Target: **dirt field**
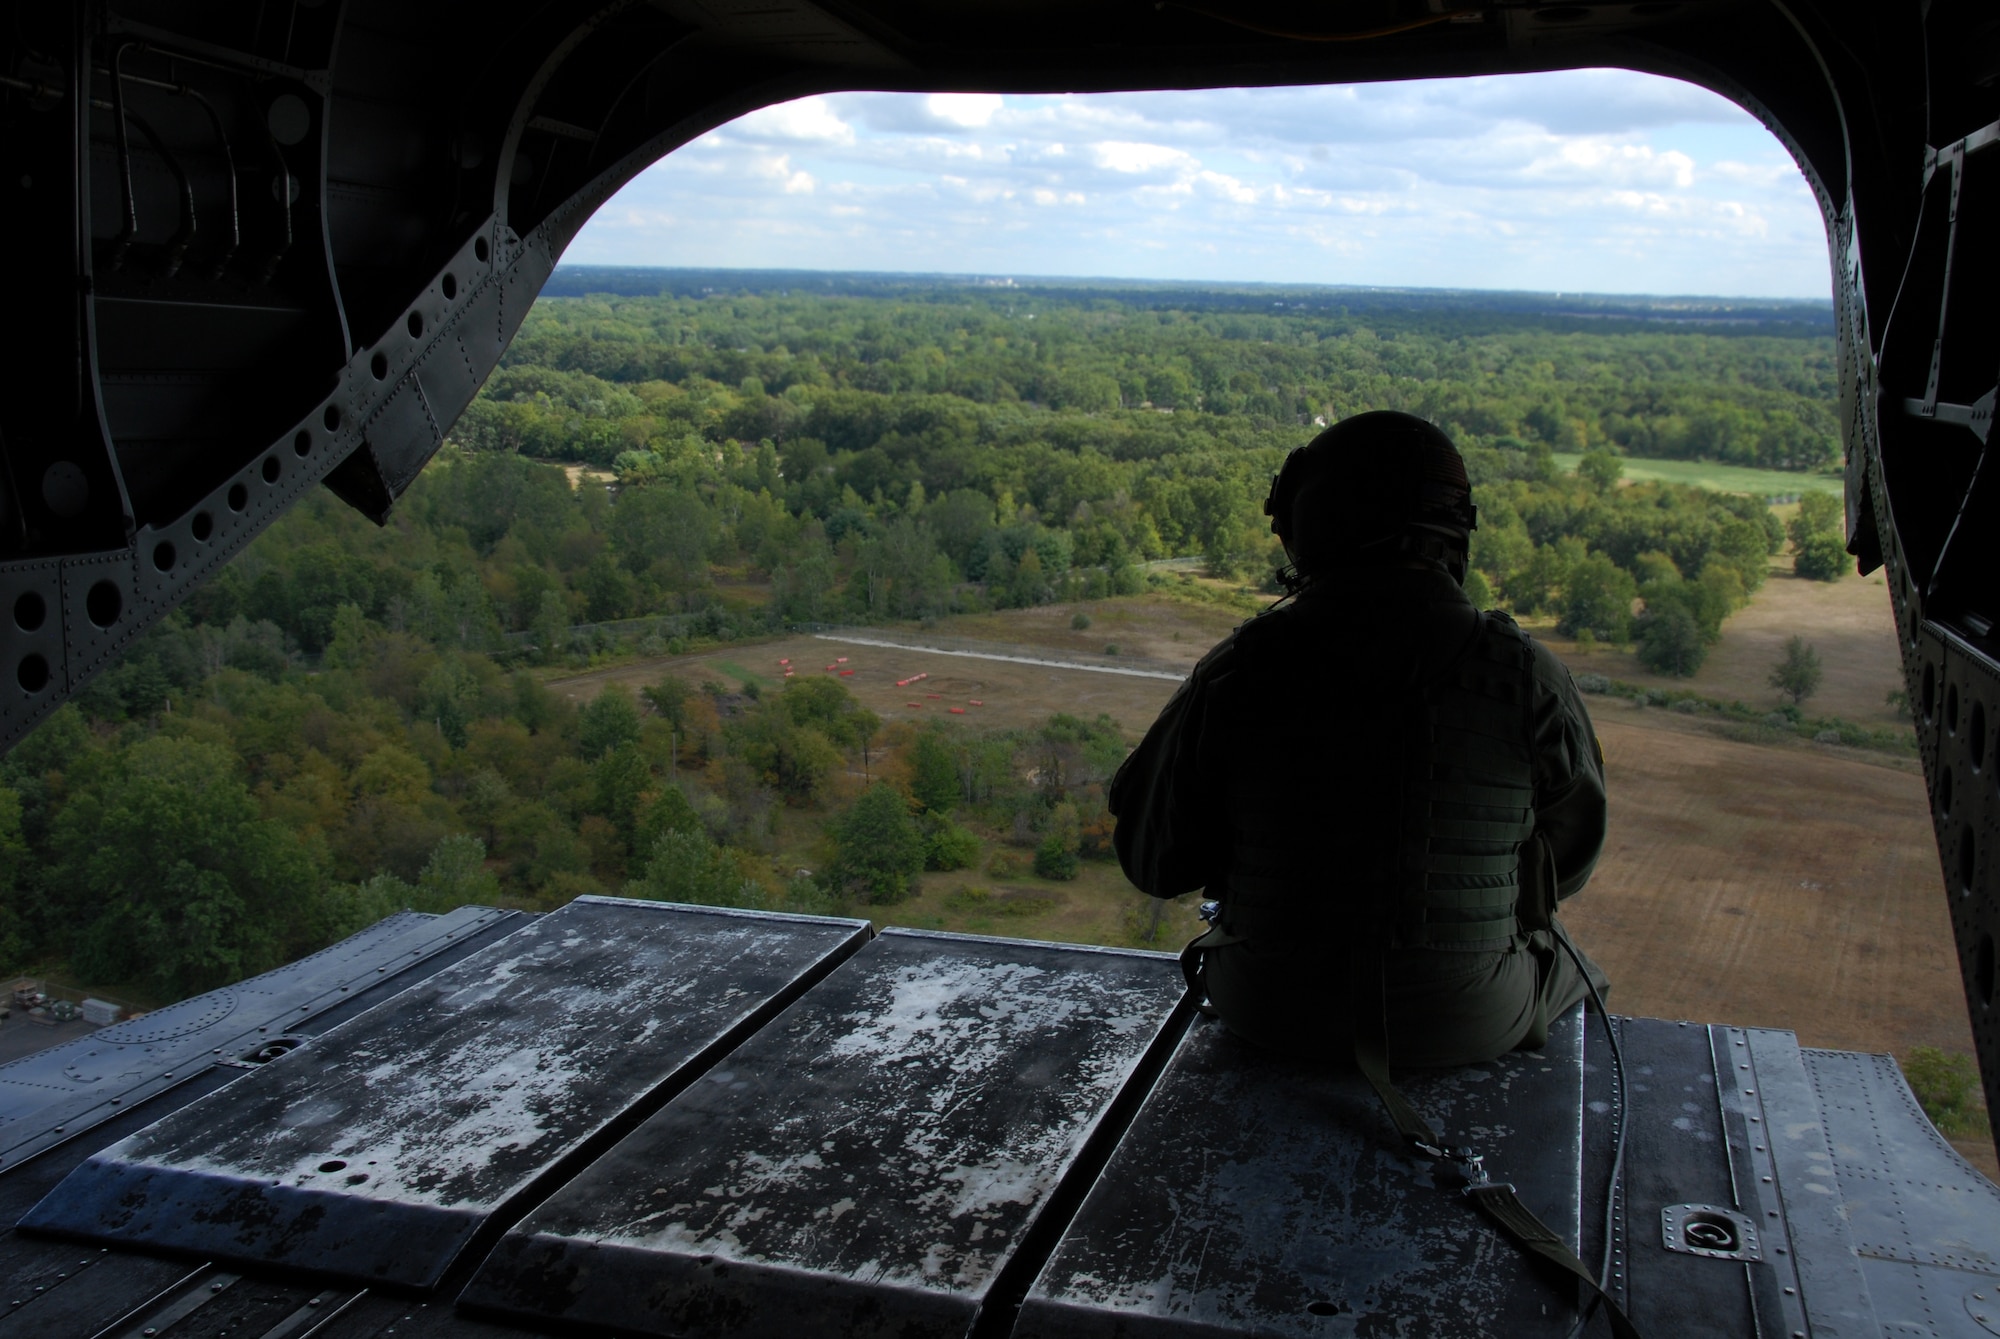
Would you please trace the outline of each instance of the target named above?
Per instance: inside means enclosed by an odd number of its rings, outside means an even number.
[[[1793,1029],[1807,1045],[1903,1054],[1919,1044],[1970,1053],[1971,1041],[1920,773],[1910,759],[1804,745],[1751,745],[1719,737],[1683,716],[1592,698],[1610,777],[1611,837],[1595,878],[1565,919],[1614,980],[1613,1008],[1626,1013]],[[886,720],[919,719],[962,706],[971,725],[1031,726],[1055,711],[1109,715],[1136,739],[1174,689],[1172,681],[933,655],[797,637],[559,679],[550,686],[581,699],[615,679],[642,686],[668,671],[689,677],[782,684],[782,657],[801,675],[853,670],[842,682]],[[1772,699],[1762,680],[1784,637],[1801,630],[1821,649],[1827,684],[1810,706],[1860,722],[1892,723],[1881,697],[1898,680],[1892,626],[1884,588],[1858,577],[1828,586],[1775,573],[1751,606],[1733,619],[1694,688],[1721,698]],[[921,895],[884,915],[892,923],[1082,942],[1132,942],[1143,902],[1108,865],[1088,865],[1079,881],[1060,885],[980,870],[927,878]],[[883,638],[951,640],[1001,653],[1101,661],[1107,643],[1153,667],[1188,666],[1238,618],[1221,609],[1145,597],[1091,604],[1092,628],[1073,632],[1069,605],[947,621],[935,630],[879,629]],[[1604,649],[1580,658],[1558,641],[1574,667],[1647,683],[1631,658]],[[1961,1151],[2000,1180],[1991,1148],[1965,1144]],[[1185,929],[1178,909],[1160,937],[1168,947]],[[922,671],[933,677],[900,689],[894,682]]]

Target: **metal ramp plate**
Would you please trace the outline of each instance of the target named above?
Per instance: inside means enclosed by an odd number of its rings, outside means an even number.
[[[312,955],[272,971],[113,1025],[0,1067],[0,1169],[12,1165],[114,1117],[219,1063],[238,1060],[275,1038],[311,1024],[365,990],[525,917],[519,912],[465,906],[444,915],[399,913]]]
[[[1132,1076],[1164,1057],[1185,1019],[1181,974],[1168,956],[890,929],[512,1230],[476,1274],[460,1305],[545,1325],[590,1325],[654,1336],[964,1336],[990,1295],[1008,1295],[1008,1268],[1072,1165],[1092,1163],[1123,1115],[1105,1116]]]
[[[699,1072],[867,940],[867,922],[771,915],[587,897],[544,917],[92,1157],[29,1212],[21,1227],[222,1260],[280,1266],[367,1282],[431,1287],[491,1216],[551,1183],[665,1097],[662,1087]]]
[[[1405,1152],[1372,1090],[1357,1072],[1276,1058],[1237,1039],[1221,1024],[1203,1019],[1190,1031],[1027,1297],[1014,1332],[1016,1339],[1403,1334],[1505,1337],[1564,1336],[1574,1320],[1569,1291],[1550,1284],[1496,1234],[1456,1190],[1434,1184],[1431,1163]],[[1583,1037],[1580,1007],[1555,1022],[1546,1049],[1459,1070],[1397,1076],[1402,1091],[1450,1137],[1470,1140],[1497,1177],[1515,1183],[1525,1203],[1575,1246],[1579,1221]]]
[[[1984,1338],[2000,1333],[2000,1188],[1962,1159],[1924,1115],[1892,1056],[1806,1049],[1802,1054],[1827,1132],[1834,1182],[1883,1334]]]

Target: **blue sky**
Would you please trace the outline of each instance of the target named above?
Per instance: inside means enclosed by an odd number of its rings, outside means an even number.
[[[588,223],[564,258],[571,263],[1087,276],[1825,299],[1830,286],[1823,225],[1809,189],[1785,149],[1749,115],[1720,96],[1678,81],[1613,69],[1374,85],[1101,95],[837,94],[764,108],[698,139],[639,175]]]

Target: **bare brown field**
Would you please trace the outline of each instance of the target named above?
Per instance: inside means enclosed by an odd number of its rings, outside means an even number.
[[[1919,1044],[1970,1053],[1971,1041],[1921,775],[1912,759],[1797,744],[1737,743],[1673,713],[1592,699],[1610,779],[1611,835],[1596,876],[1564,918],[1611,975],[1618,1012],[1792,1029],[1806,1045],[1904,1054]],[[693,679],[782,681],[782,657],[801,675],[853,670],[841,681],[886,721],[930,719],[961,705],[971,726],[1025,728],[1056,712],[1109,715],[1135,740],[1176,687],[1171,681],[959,658],[794,637],[611,669],[551,682],[558,691],[584,699],[612,680],[643,686],[667,671]],[[1827,586],[1777,575],[1731,624],[1694,688],[1751,702],[1778,644],[1796,628],[1816,642],[1827,662],[1828,686],[1812,706],[1862,722],[1894,719],[1879,702],[1895,673],[1893,630],[1883,588],[1858,578]],[[917,897],[880,913],[886,923],[1074,942],[1134,943],[1143,901],[1110,865],[1086,864],[1079,880],[1062,885],[979,870],[927,876]],[[1101,657],[1106,643],[1159,662],[1188,666],[1238,619],[1226,610],[1151,596],[947,620],[929,636],[976,637],[1015,654]],[[1617,653],[1599,650],[1570,664],[1646,683]],[[1155,947],[1173,947],[1190,931],[1187,907],[1172,908]],[[1991,1147],[1964,1145],[1966,1156],[2000,1180]],[[1077,607],[1091,613],[1092,628],[1078,632],[1068,626]],[[885,639],[922,640],[917,629],[882,629]],[[933,677],[902,689],[894,682],[921,671]]]

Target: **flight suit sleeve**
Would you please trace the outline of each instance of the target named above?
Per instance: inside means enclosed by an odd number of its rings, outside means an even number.
[[[1221,797],[1215,793],[1214,770],[1201,764],[1205,719],[1210,708],[1210,682],[1229,658],[1230,643],[1226,641],[1202,661],[1170,699],[1141,742],[1113,777],[1107,804],[1116,819],[1113,842],[1127,879],[1154,897],[1171,898],[1196,889],[1219,885],[1227,868],[1226,836],[1221,828]]]
[[[1536,831],[1546,839],[1557,874],[1557,899],[1566,899],[1581,890],[1588,881],[1601,854],[1607,830],[1607,798],[1601,749],[1580,694],[1569,672],[1553,654],[1537,643],[1535,653]]]

